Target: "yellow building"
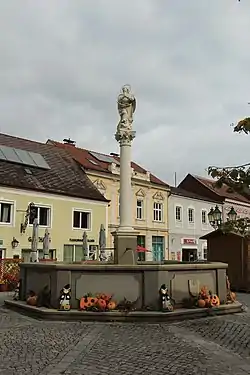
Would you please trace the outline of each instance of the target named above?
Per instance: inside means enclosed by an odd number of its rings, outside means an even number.
[[[134,228],[139,231],[138,244],[150,251],[146,253],[139,253],[140,260],[156,260],[169,259],[168,242],[168,204],[169,186],[165,183],[135,163],[131,163],[132,177],[133,201],[133,210]],[[61,149],[67,150],[72,156],[76,160],[81,164],[88,176],[101,193],[110,201],[108,217],[108,239],[107,246],[113,249],[113,237],[111,233],[119,226],[119,177],[120,173],[119,158],[117,154],[106,155],[75,147],[73,141],[62,143],[48,140],[46,144],[52,144]]]
[[[83,256],[82,238],[85,231],[87,235],[89,256],[96,255],[99,239],[99,232],[101,224],[108,227],[108,202],[92,183],[78,164],[63,150],[59,150],[52,146],[5,135],[0,134],[0,258],[22,257],[25,261],[29,261],[30,257],[32,232],[33,228],[32,218],[28,216],[30,203],[34,203],[34,212],[38,220],[39,250],[40,257],[43,257],[43,238],[47,227],[50,237],[50,257],[59,260],[81,260]]]

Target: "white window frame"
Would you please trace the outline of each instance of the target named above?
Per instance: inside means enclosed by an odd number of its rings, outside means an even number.
[[[73,230],[90,231],[92,230],[92,210],[88,209],[80,208],[73,208],[72,211],[72,228]],[[75,210],[76,212],[85,213],[86,213],[90,215],[89,224],[89,228],[74,227],[74,214]]]
[[[15,220],[16,204],[16,203],[17,202],[8,200],[2,199],[0,200],[0,204],[7,204],[11,205],[10,222],[11,223],[5,222],[0,222],[0,226],[14,226]],[[1,211],[1,206],[0,209]]]
[[[137,198],[136,203],[136,219],[139,220],[143,220],[144,218],[144,201],[143,199]],[[141,206],[138,206],[138,202],[142,203],[141,204]],[[140,215],[141,217],[138,216],[138,212],[139,212],[142,214]]]
[[[163,203],[161,202],[153,202],[153,221],[156,222],[163,222]],[[158,217],[161,216],[160,219],[161,220],[157,219],[156,220],[156,215],[154,214],[158,213]],[[155,205],[159,205],[160,206],[156,208]]]
[[[183,207],[179,205],[176,205],[175,208],[175,221],[179,223],[182,222],[183,211]],[[177,209],[180,209],[180,219],[177,219]]]
[[[208,252],[207,249],[207,245],[205,246],[203,246],[202,253],[203,259],[206,260],[207,260],[207,255],[205,259],[204,254],[204,253],[206,249],[206,256]]]
[[[195,223],[195,209],[192,207],[188,207],[187,211],[188,221],[189,226],[190,225],[194,225]],[[193,213],[193,221],[190,221],[189,218],[189,213],[191,209]]]
[[[48,216],[48,225],[40,225],[39,220],[39,213],[38,216],[38,224],[40,228],[52,228],[52,205],[45,204],[41,203],[37,203],[33,202],[35,207],[38,208],[38,212],[39,212],[39,208],[47,208],[49,211]],[[29,227],[32,227],[33,225],[33,223],[28,223]],[[29,204],[31,203],[30,201]]]
[[[208,222],[208,219],[207,214],[208,214],[206,209],[202,209],[201,212],[201,222],[203,226],[207,226]],[[205,222],[203,222],[203,213],[205,213]]]

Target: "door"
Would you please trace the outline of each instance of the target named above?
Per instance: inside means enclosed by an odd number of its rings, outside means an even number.
[[[142,247],[145,248],[145,236],[141,235],[140,235],[138,236],[137,237],[137,245]],[[138,252],[137,255],[137,260],[140,261],[144,261],[146,260],[146,256],[145,252]]]
[[[164,260],[164,237],[162,236],[152,236],[152,251],[153,261],[160,262]]]
[[[193,262],[197,261],[197,249],[182,249],[182,261],[189,262]]]

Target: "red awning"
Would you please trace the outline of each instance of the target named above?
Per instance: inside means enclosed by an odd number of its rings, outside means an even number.
[[[143,247],[138,245],[137,248],[137,252],[149,252],[151,251]]]

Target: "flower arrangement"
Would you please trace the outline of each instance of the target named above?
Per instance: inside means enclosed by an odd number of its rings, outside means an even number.
[[[8,283],[6,279],[4,278],[0,278],[0,285],[4,285]]]

